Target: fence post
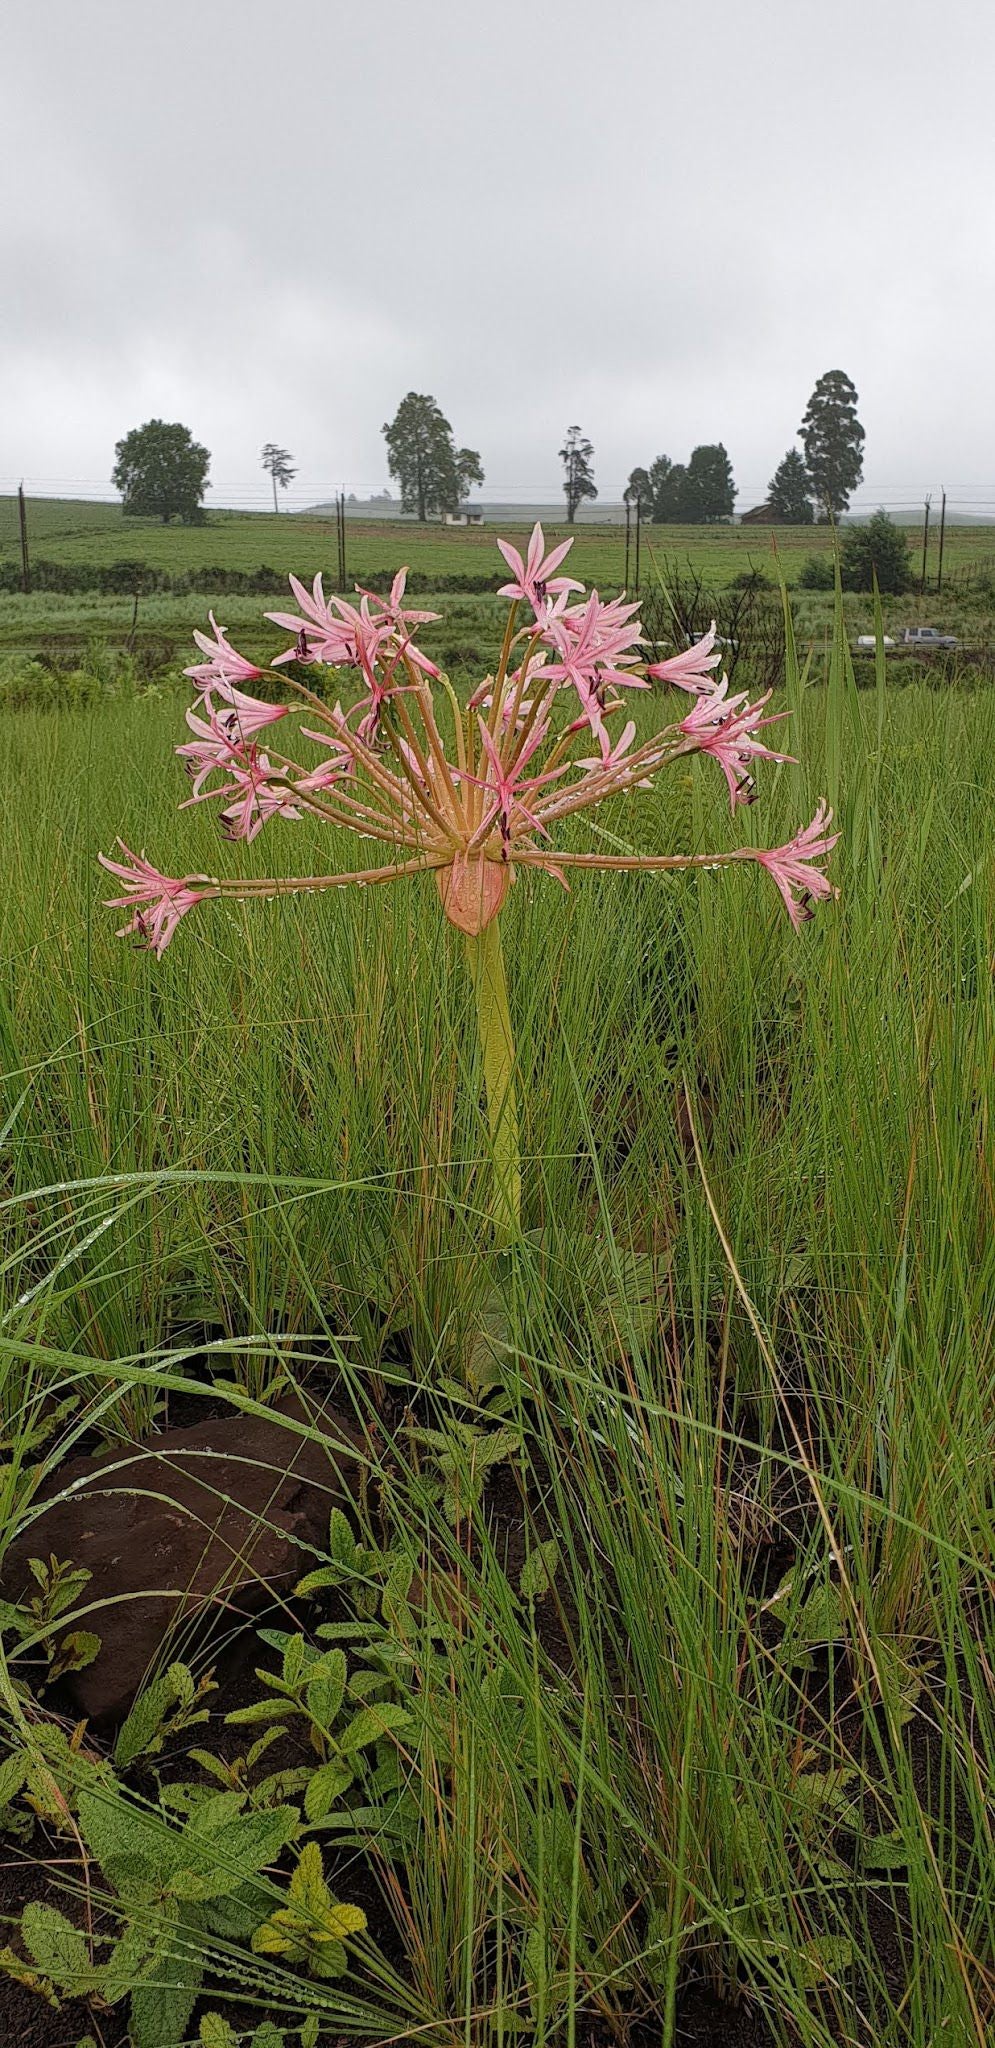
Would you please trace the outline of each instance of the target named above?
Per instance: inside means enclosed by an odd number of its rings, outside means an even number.
[[[31,588],[29,554],[25,496],[24,497],[23,480],[19,486],[18,495],[19,522],[22,565],[22,592],[29,595]]]

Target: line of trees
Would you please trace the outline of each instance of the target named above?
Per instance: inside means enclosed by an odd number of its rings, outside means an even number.
[[[836,369],[819,377],[798,430],[804,453],[790,447],[769,482],[767,501],[757,511],[773,523],[810,524],[816,516],[839,518],[862,477],[864,430],[857,416],[857,391],[846,373]],[[425,520],[457,513],[471,487],[485,481],[479,452],[456,444],[452,428],[433,395],[409,391],[383,429],[390,473],[400,485],[401,510]],[[185,426],[156,419],[130,432],[117,446],[113,482],[122,493],[124,513],[201,522],[210,457]],[[727,448],[720,442],[696,446],[683,464],[662,453],[649,466],[633,468],[624,493],[626,503],[657,524],[710,524],[731,519],[737,494]],[[578,424],[572,424],[560,450],[567,523],[573,523],[583,502],[597,499],[592,444]],[[262,448],[260,462],[271,478],[275,511],[279,510],[278,489],[286,489],[297,472],[290,452],[270,441]]]
[[[729,454],[722,443],[700,445],[693,450],[687,464],[676,463],[667,455],[659,455],[649,467],[638,467],[631,472],[625,493],[625,502],[656,523],[677,524],[704,524],[728,520],[732,516],[736,494]]]
[[[865,431],[857,416],[858,393],[849,377],[841,370],[831,370],[818,379],[798,431],[804,452],[789,448],[770,481],[765,509],[774,524],[809,524],[817,517],[837,519],[846,511],[853,491],[862,480]]]

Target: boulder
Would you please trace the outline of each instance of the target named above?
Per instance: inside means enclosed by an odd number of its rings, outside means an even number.
[[[126,1445],[61,1465],[52,1482],[52,1498],[6,1555],[1,1592],[11,1602],[37,1592],[27,1559],[54,1556],[92,1575],[77,1604],[92,1608],[76,1625],[98,1634],[102,1645],[94,1663],[65,1680],[80,1713],[98,1722],[121,1719],[147,1678],[173,1657],[204,1656],[212,1637],[229,1640],[235,1630],[288,1592],[325,1549],[330,1509],[354,1507],[364,1460],[359,1432],[338,1410],[307,1407],[295,1398],[264,1416],[230,1411],[190,1428],[170,1428],[143,1444]],[[281,1417],[311,1422],[315,1433],[307,1439],[282,1425]]]

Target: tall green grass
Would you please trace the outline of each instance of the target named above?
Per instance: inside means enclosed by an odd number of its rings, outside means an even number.
[[[161,965],[113,938],[94,859],[118,831],[169,871],[348,865],[349,844],[308,825],[272,827],[250,851],[219,849],[204,809],[177,814],[176,712],[156,700],[114,703],[62,718],[22,713],[0,729],[3,989],[2,1403],[8,1536],[29,1513],[39,1474],[22,1445],[25,1420],[72,1384],[111,1438],[150,1428],[193,1355],[244,1405],[321,1358],[369,1436],[373,1506],[416,1569],[447,1586],[447,1641],[416,1625],[404,1652],[419,1739],[410,1756],[418,1825],[403,1854],[369,1851],[393,1924],[403,1994],[373,1961],[357,1967],[335,2031],[570,2042],[599,2015],[619,2028],[635,2013],[675,2043],[688,1972],[760,2006],[778,2042],[981,2043],[991,2022],[995,1877],[989,1806],[995,1748],[991,1663],[995,1418],[995,1239],[992,1215],[995,696],[856,690],[839,641],[824,685],[791,668],[792,747],[805,766],[766,774],[760,803],[733,828],[707,762],[602,822],[607,835],[656,850],[784,840],[831,793],[845,833],[833,866],[843,897],[796,937],[759,873],[583,877],[567,895],[546,878],[521,877],[503,917],[522,1106],[526,1247],[502,1268],[498,1323],[487,1234],[489,1164],[467,974],[430,884],[221,909],[187,920]],[[553,1591],[524,1594],[485,1504],[447,1522],[388,1398],[401,1386],[423,1420],[489,1415],[476,1339],[490,1314],[532,1544],[557,1538]],[[313,1992],[272,1965],[265,2010],[301,2017]]]

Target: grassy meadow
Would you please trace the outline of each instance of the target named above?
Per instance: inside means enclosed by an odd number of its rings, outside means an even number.
[[[761,872],[579,876],[570,889],[522,872],[502,919],[518,1060],[526,1238],[512,1254],[487,1250],[488,1150],[465,961],[430,881],[196,911],[160,963],[115,938],[95,857],[118,833],[168,871],[285,873],[354,865],[354,847],[314,822],[271,826],[250,849],[221,847],[204,808],[180,812],[180,706],[172,694],[97,694],[71,711],[13,711],[0,722],[3,1101],[2,1543],[11,1545],[79,1446],[130,1443],[193,1404],[252,1412],[288,1388],[332,1390],[363,1439],[366,1478],[352,1517],[361,1555],[332,1527],[323,1594],[283,1602],[256,1661],[313,1678],[286,1752],[307,1783],[329,1755],[330,1640],[354,1705],[377,1700],[385,1736],[331,1813],[310,1797],[304,1837],[240,1878],[263,1915],[286,1911],[288,1874],[317,1843],[338,1899],[364,1905],[339,1984],[314,1961],[327,1905],[296,1878],[297,1935],[251,1958],[223,1919],[190,1917],[215,1878],[169,1884],[161,1847],[214,1782],[193,1754],[225,1747],[223,1682],[195,1733],[177,1732],[109,1773],[100,1732],[75,1745],[33,1680],[45,1626],[4,1634],[10,1849],[52,1871],[48,1897],[96,1936],[130,1941],[109,2004],[68,2001],[59,2038],[122,2042],[124,1986],[137,1981],[168,2033],[176,1987],[204,1980],[191,2027],[208,2048],[333,2040],[559,2044],[699,2040],[916,2048],[987,2041],[995,2018],[995,1616],[995,1255],[991,1147],[995,1099],[995,692],[852,689],[840,660],[787,678],[795,767],[765,770],[759,803],[731,824],[720,775],[704,760],[600,820],[601,846],[692,850],[783,841],[829,795],[844,829],[832,866],[842,897],[795,935]],[[114,1884],[81,1878],[77,1843],[95,1801],[132,1845]],[[242,1827],[286,1810],[259,1762],[227,1794]],[[101,1587],[89,1586],[60,1617],[100,1632]],[[80,1992],[50,1927],[41,1976]],[[292,536],[298,568],[306,521],[280,519],[253,560]],[[214,530],[153,533],[164,549],[220,545]]]

